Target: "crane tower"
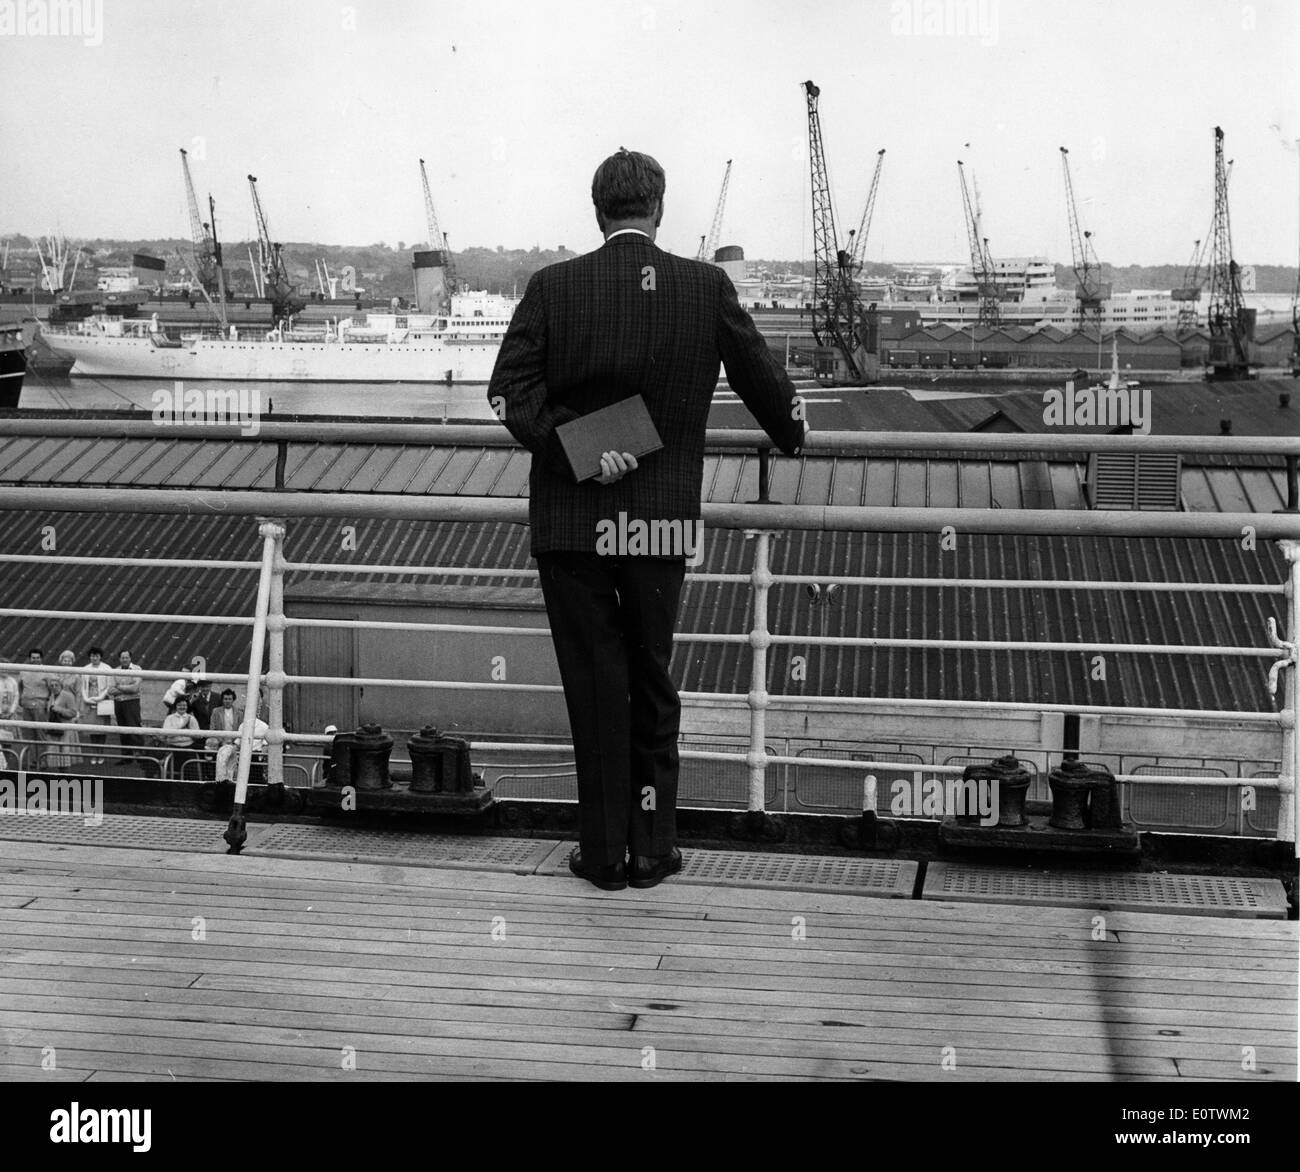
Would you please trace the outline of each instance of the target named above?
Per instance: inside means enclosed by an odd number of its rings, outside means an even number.
[[[839,363],[850,380],[858,383],[878,374],[878,362],[867,316],[859,300],[852,272],[852,254],[838,245],[824,153],[818,106],[820,90],[811,80],[804,82],[809,132],[811,189],[814,233],[814,279],[812,313],[812,330],[818,345],[837,352]],[[827,368],[819,365],[818,374],[828,373]]]

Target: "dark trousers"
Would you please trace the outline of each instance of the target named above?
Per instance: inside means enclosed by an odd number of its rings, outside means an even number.
[[[579,794],[579,838],[584,862],[601,866],[623,861],[626,853],[662,857],[675,847],[680,701],[668,670],[685,566],[682,559],[608,557],[590,553],[555,552],[536,555],[572,732]]]
[[[114,699],[115,718],[117,725],[123,727],[140,727],[142,723],[141,716],[141,701],[137,698],[126,700]],[[138,748],[143,742],[143,737],[130,735],[119,732],[118,737],[119,743],[124,749],[131,748]]]

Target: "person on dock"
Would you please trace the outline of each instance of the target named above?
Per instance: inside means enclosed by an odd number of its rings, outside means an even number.
[[[722,269],[665,253],[654,244],[663,213],[665,172],[649,155],[622,149],[599,165],[590,190],[604,245],[592,253],[542,269],[532,277],[503,339],[487,393],[489,403],[515,438],[532,453],[529,496],[531,551],[537,562],[573,736],[579,794],[579,846],[570,859],[570,870],[603,890],[652,887],[683,866],[676,830],[680,701],[668,669],[686,561],[700,550],[685,547],[685,533],[698,534],[706,426],[721,363],[734,390],[781,451],[797,455],[806,429],[793,385],[771,354]],[[558,435],[559,426],[639,394],[663,444],[640,461],[630,452],[606,450],[598,478],[578,482]],[[604,539],[621,518],[639,521],[650,531],[683,534],[682,547],[647,555],[639,546],[609,548]]]
[[[121,728],[142,727],[140,692],[143,678],[133,673],[141,671],[141,667],[133,662],[130,651],[123,649],[119,655],[119,666],[110,686],[110,696],[114,702],[115,723]],[[119,733],[119,742],[125,752],[135,753],[143,743],[143,738],[137,734]]]
[[[88,653],[89,662],[85,666],[81,677],[80,694],[82,707],[81,722],[86,724],[111,725],[113,720],[114,703],[109,694],[112,677],[108,665],[103,662],[103,650],[98,646],[92,646]],[[89,733],[86,738],[90,745],[90,761],[91,765],[104,763],[104,750],[107,734]]]

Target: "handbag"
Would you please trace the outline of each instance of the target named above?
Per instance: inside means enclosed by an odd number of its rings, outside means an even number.
[[[96,705],[96,714],[100,716],[112,716],[115,711],[114,700],[105,698],[98,701]]]

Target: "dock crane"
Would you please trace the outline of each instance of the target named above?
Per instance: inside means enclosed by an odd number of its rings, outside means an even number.
[[[1206,264],[1206,253],[1214,232],[1214,218],[1213,215],[1204,236],[1194,242],[1193,250],[1184,274],[1181,287],[1171,291],[1171,300],[1181,303],[1176,324],[1176,329],[1194,329],[1199,323],[1199,304],[1209,273]],[[1227,178],[1230,182],[1233,160],[1229,159],[1226,165]]]
[[[257,226],[259,249],[258,259],[262,278],[261,283],[264,294],[271,303],[273,318],[277,326],[303,309],[306,304],[297,294],[289,277],[282,253],[282,244],[272,242],[257,190],[257,177],[248,175]]]
[[[1204,255],[1209,236],[1194,241],[1193,249],[1185,270],[1181,286],[1171,291],[1171,299],[1180,304],[1176,324],[1177,329],[1194,329],[1198,323],[1199,312],[1198,307],[1205,279],[1203,272]]]
[[[218,291],[217,269],[219,265],[214,229],[202,221],[189,168],[187,150],[180,148],[184,184],[188,207],[193,248],[189,261],[192,273],[204,292],[210,294]]]
[[[814,282],[812,300],[812,330],[818,346],[837,350],[846,373],[855,383],[874,376],[878,370],[878,359],[870,342],[867,315],[860,302],[852,273],[852,255],[838,246],[818,110],[819,88],[810,80],[803,83],[806,96],[809,134],[811,190],[814,232]]]
[[[454,260],[446,235],[440,231],[425,167],[425,160],[421,158],[419,162],[421,174],[426,217],[429,236],[429,248],[433,250],[442,249],[448,299],[456,287]]]
[[[1063,169],[1069,221],[1073,270],[1077,279],[1076,298],[1079,304],[1081,326],[1089,314],[1095,315],[1099,331],[1101,325],[1102,303],[1108,292],[1100,280],[1101,267],[1091,240],[1091,232],[1081,228],[1069,164],[1069,151],[1063,145],[1060,149]]]
[[[987,238],[982,237],[979,210],[972,204],[967,185],[963,161],[957,160],[973,277],[977,285],[979,301],[978,324],[993,327],[999,325],[1001,320],[997,285]]]
[[[866,242],[870,231],[885,152],[883,148],[878,151],[874,170],[865,207],[857,229],[849,231],[849,249],[854,270],[860,270],[864,262]]]
[[[1249,351],[1253,338],[1253,312],[1245,308],[1240,281],[1240,269],[1233,257],[1232,250],[1228,196],[1229,165],[1224,160],[1224,131],[1215,126],[1215,199],[1209,282],[1210,290],[1208,316],[1210,343],[1208,378],[1218,381],[1250,378]]]
[[[707,237],[702,236],[699,250],[696,259],[702,261],[712,261],[719,241],[724,208],[727,195],[732,164],[732,160],[728,159],[726,163],[723,179],[710,231]]]

